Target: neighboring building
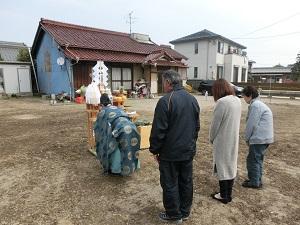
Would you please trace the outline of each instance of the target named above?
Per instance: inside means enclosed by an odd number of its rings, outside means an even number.
[[[247,82],[248,70],[248,60],[245,51],[242,50],[247,48],[246,47],[222,36],[207,30],[203,30],[201,31],[169,42],[174,45],[175,50],[188,57],[188,79],[205,79],[203,80],[223,78],[231,82]]]
[[[255,82],[265,83],[263,82],[271,83],[288,83],[292,82],[291,75],[292,74],[291,70],[292,66],[285,67],[279,64],[273,67],[260,67],[252,68],[251,72],[251,76]]]
[[[31,62],[21,62],[17,60],[17,57],[20,49],[28,47],[24,43],[10,42],[0,41],[0,93],[3,92],[7,94],[32,94],[31,76],[30,72],[30,68]]]
[[[54,93],[66,92],[74,96],[74,91],[82,85],[88,85],[91,81],[90,73],[98,60],[102,60],[109,69],[109,85],[113,90],[118,89],[121,85],[126,90],[132,90],[137,80],[144,79],[151,87],[151,93],[157,93],[162,92],[162,82],[161,71],[172,68],[181,74],[183,79],[186,79],[186,74],[187,66],[181,61],[187,58],[174,50],[169,46],[162,45],[160,46],[151,41],[148,35],[138,34],[135,33],[131,34],[93,28],[43,19],[41,19],[34,41],[32,49],[32,54],[36,64],[38,81],[41,92],[49,94]]]
[[[251,73],[252,67],[253,69],[253,64],[257,63],[256,62],[252,60],[248,60],[248,82],[253,82],[254,78],[252,78]]]

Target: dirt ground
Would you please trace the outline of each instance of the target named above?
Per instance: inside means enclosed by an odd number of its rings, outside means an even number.
[[[102,175],[99,164],[95,157],[87,151],[87,115],[85,111],[85,105],[71,104],[58,104],[52,107],[48,101],[34,98],[0,99],[0,224],[18,225],[29,224],[86,225],[84,224],[111,225],[135,224],[140,225],[161,223],[158,218],[158,213],[163,210],[162,201],[162,192],[159,183],[159,175],[158,166],[147,150],[143,150],[140,155],[141,163],[141,170],[132,176],[125,178],[110,177]],[[238,176],[234,185],[233,200],[230,204],[225,205],[210,199],[210,194],[218,189],[218,181],[212,174],[212,148],[208,142],[208,130],[214,104],[211,97],[206,101],[203,96],[196,96],[201,106],[201,130],[197,148],[198,152],[194,160],[194,199],[191,218],[183,224],[199,225],[212,224],[300,224],[300,100],[273,100],[264,99],[273,110],[276,142],[271,145],[266,155],[264,175],[264,188],[260,190],[252,190],[241,187],[241,183],[246,177],[245,159],[248,149],[241,138],[240,143],[238,166]],[[143,119],[152,120],[154,108],[158,99],[146,99],[142,100],[128,100],[129,111],[136,110]],[[243,101],[243,112],[241,124],[241,137],[243,133],[247,106]]]

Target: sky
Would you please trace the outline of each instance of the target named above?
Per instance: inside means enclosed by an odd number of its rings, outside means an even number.
[[[129,33],[130,29],[129,15],[132,11],[132,32],[148,34],[153,42],[160,44],[169,44],[169,41],[206,29],[230,39],[247,47],[248,59],[256,62],[255,67],[265,67],[280,64],[284,66],[295,63],[297,55],[300,51],[300,0],[253,0],[249,1],[237,0],[153,0],[65,0],[0,0],[0,41],[8,41],[23,42],[31,47],[40,19],[42,18],[98,28]]]

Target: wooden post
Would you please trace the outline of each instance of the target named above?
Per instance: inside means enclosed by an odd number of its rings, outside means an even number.
[[[97,115],[100,109],[101,109],[100,105],[86,104],[86,109],[88,117],[87,120],[87,132],[89,151],[90,151],[94,154],[95,150],[96,152],[95,145],[95,139],[94,128],[94,124],[97,118]]]

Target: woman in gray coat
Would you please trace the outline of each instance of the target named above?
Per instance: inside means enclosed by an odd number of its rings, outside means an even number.
[[[243,97],[245,102],[249,104],[246,127],[245,132],[245,138],[246,142],[249,147],[249,153],[247,157],[247,161],[248,179],[243,182],[242,186],[248,188],[262,188],[262,182],[263,166],[264,156],[269,144],[273,143],[274,139],[273,134],[273,115],[271,109],[264,103],[260,100],[258,92],[254,86],[246,86],[242,92]]]
[[[220,79],[215,81],[212,90],[213,96],[216,103],[213,114],[213,117],[210,128],[210,143],[213,144],[213,161],[214,171],[217,175],[219,180],[220,191],[211,195],[213,198],[225,204],[232,201],[232,188],[237,172],[237,159],[238,155],[239,133],[241,110],[241,103],[238,97],[235,96],[233,89],[227,81],[223,79]]]

